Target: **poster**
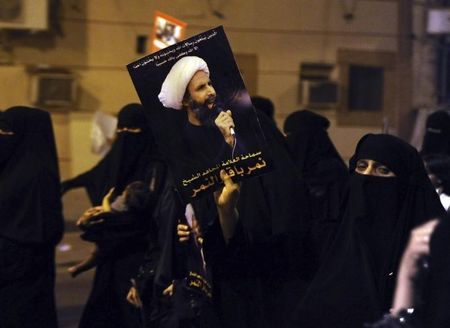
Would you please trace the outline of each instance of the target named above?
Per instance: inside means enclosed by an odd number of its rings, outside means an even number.
[[[155,14],[153,32],[151,38],[151,43],[150,52],[152,53],[165,48],[174,44],[180,41],[184,38],[187,24],[175,18],[161,12],[157,11]]]
[[[140,99],[146,110],[159,147],[164,152],[175,175],[177,187],[185,201],[215,190],[221,185],[220,172],[223,168],[235,182],[263,174],[271,170],[271,161],[269,157],[265,140],[255,111],[237,66],[223,27],[220,26],[197,35],[131,63],[127,67]],[[218,120],[223,118],[228,122],[232,118],[232,125],[219,128]]]

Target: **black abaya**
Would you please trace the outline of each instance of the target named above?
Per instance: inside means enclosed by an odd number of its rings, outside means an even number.
[[[312,222],[311,232],[309,236],[313,251],[316,257],[323,257],[326,250],[333,238],[339,223],[340,208],[348,179],[348,169],[329,137],[327,132],[330,122],[324,117],[308,110],[301,110],[293,113],[285,120],[284,130],[287,135],[286,139],[290,153],[301,175],[307,186],[308,191],[307,195],[311,210]]]
[[[104,213],[97,217],[106,221],[102,224],[97,224],[86,230],[82,236],[83,239],[96,243],[98,251],[96,271],[92,290],[82,315],[79,326],[88,328],[139,327],[140,317],[139,310],[127,302],[126,298],[131,285],[130,281],[136,274],[143,260],[147,245],[148,219],[145,215],[139,215],[131,213]]]
[[[82,316],[79,327],[84,328],[137,327],[143,319],[140,311],[127,302],[126,297],[128,292],[132,285],[131,280],[137,276],[139,269],[144,262],[149,243],[154,244],[153,236],[157,233],[154,221],[153,214],[160,195],[165,176],[165,166],[158,162],[153,162],[148,165],[154,175],[150,180],[155,181],[153,189],[150,185],[150,193],[144,210],[137,212],[132,211],[118,212],[106,212],[96,216],[96,219],[104,219],[104,223],[91,225],[82,235],[83,239],[96,243],[100,255],[98,261],[92,290]]]
[[[0,160],[0,327],[34,327],[51,328],[57,326],[56,313],[54,298],[54,280],[55,276],[54,247],[60,241],[63,231],[63,221],[59,187],[59,175],[55,143],[50,116],[47,112],[38,109],[22,107],[13,107],[0,114],[3,131],[6,124],[9,130],[14,133],[7,143],[0,135],[0,154],[5,150],[10,154]],[[14,148],[7,147],[10,142],[14,143]]]

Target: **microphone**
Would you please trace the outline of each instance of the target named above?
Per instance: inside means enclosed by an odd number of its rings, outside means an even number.
[[[230,127],[230,132],[232,136],[235,136],[235,131],[233,127]]]

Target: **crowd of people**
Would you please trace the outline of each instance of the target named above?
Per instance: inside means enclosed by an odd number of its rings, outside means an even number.
[[[142,327],[174,328],[329,327],[341,328],[450,327],[450,224],[448,216],[450,191],[450,114],[446,110],[430,114],[421,152],[392,134],[368,134],[361,138],[347,167],[326,132],[331,122],[310,110],[297,110],[286,119],[282,134],[273,120],[273,103],[264,97],[253,97],[252,102],[267,144],[273,157],[273,169],[268,173],[238,183],[224,170],[220,171],[221,188],[187,203],[178,193],[171,166],[154,134],[143,105],[127,104],[119,112],[115,139],[110,150],[98,164],[87,172],[61,183],[51,119],[46,111],[34,108],[13,107],[0,112],[0,328],[50,328],[58,326],[54,296],[55,268],[55,247],[62,238],[64,227],[61,200],[63,194],[74,188],[85,187],[92,205],[77,221],[83,240],[92,243],[92,255],[67,270],[73,277],[95,268],[94,283],[79,324],[80,328]],[[195,87],[195,101],[209,108],[214,90],[202,73],[205,82],[203,95]],[[229,128],[234,127],[231,112],[221,112],[218,118],[224,139],[230,138]]]

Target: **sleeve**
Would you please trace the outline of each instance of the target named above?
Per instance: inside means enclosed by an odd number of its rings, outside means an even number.
[[[62,193],[64,193],[72,189],[83,187],[90,183],[89,182],[91,178],[91,170],[86,172],[85,172],[71,179],[66,180],[61,183],[61,187]]]

